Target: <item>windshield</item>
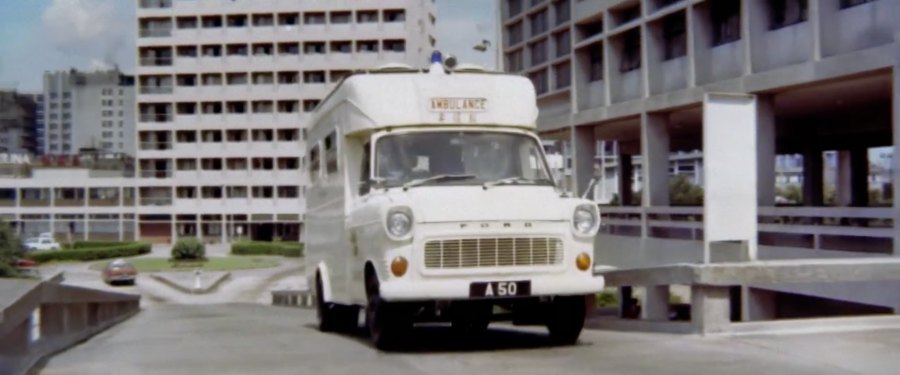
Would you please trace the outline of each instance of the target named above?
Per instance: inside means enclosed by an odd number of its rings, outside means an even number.
[[[512,179],[518,184],[539,184],[552,185],[539,145],[534,138],[521,134],[494,132],[457,131],[436,131],[385,135],[376,142],[375,177],[383,181],[387,187],[433,184],[464,185],[492,182],[503,179]]]

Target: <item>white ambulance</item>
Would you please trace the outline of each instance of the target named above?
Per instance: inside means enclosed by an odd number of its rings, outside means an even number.
[[[374,346],[385,350],[398,342],[415,322],[450,322],[453,328],[468,333],[485,330],[491,321],[511,320],[515,324],[547,325],[551,338],[560,343],[576,343],[592,296],[604,288],[604,278],[592,274],[593,241],[599,225],[598,207],[590,201],[568,196],[556,186],[546,162],[540,139],[535,135],[537,111],[534,86],[526,78],[469,68],[448,69],[437,53],[429,69],[392,66],[353,74],[342,81],[316,109],[309,130],[306,156],[309,179],[305,225],[307,276],[316,297],[320,330],[329,331],[355,326],[362,306]]]

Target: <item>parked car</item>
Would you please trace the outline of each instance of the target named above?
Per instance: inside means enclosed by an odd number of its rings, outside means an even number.
[[[36,238],[30,238],[25,241],[23,245],[26,251],[35,251],[56,250],[61,250],[61,245],[56,241],[52,238],[44,237],[38,237]]]
[[[18,258],[17,257],[10,260],[9,264],[15,268],[21,275],[33,277],[40,277],[39,267],[39,263],[30,259]]]
[[[102,278],[104,282],[110,285],[123,284],[134,285],[135,283],[138,272],[136,268],[129,262],[123,259],[117,259],[107,264],[102,273]]]

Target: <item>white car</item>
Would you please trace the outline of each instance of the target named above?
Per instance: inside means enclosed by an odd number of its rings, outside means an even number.
[[[61,245],[52,238],[44,237],[40,237],[36,238],[30,238],[25,241],[24,246],[27,251],[38,251],[53,250],[57,250],[61,249]]]

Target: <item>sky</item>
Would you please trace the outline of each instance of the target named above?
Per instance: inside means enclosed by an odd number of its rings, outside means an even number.
[[[39,92],[42,87],[42,76],[45,71],[70,69],[89,70],[118,65],[125,73],[133,73],[135,61],[135,0],[0,0],[0,89],[15,89],[21,92]],[[471,63],[494,69],[496,62],[496,29],[497,17],[495,0],[437,0],[436,49],[456,56],[460,62]],[[486,52],[479,52],[472,48],[485,39],[489,40],[492,47]]]

